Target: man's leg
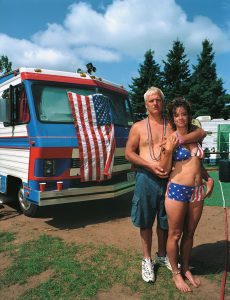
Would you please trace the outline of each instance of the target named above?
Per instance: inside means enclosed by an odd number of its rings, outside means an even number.
[[[158,241],[158,255],[161,257],[165,257],[166,255],[166,248],[168,233],[168,231],[166,230],[161,229],[159,225],[158,224],[156,230]]]
[[[141,243],[142,243],[143,255],[144,259],[147,258],[151,258],[151,254],[152,240],[152,228],[147,228],[145,229],[140,229]]]
[[[151,255],[152,239],[152,228],[148,228],[142,229],[140,227],[140,233],[142,245],[143,252],[142,269],[142,277],[144,281],[149,282],[153,282],[155,281],[154,266],[151,259]]]

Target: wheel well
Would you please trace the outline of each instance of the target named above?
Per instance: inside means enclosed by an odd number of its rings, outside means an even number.
[[[7,195],[13,195],[13,196],[17,195],[19,188],[22,183],[22,180],[20,178],[14,177],[9,175],[8,177],[7,175]]]

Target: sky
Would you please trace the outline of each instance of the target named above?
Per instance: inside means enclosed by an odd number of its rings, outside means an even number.
[[[66,0],[0,0],[0,55],[6,55],[13,64],[13,68],[24,67],[35,67],[75,72],[79,68],[86,70],[85,65],[91,61],[97,69],[96,75],[116,83],[123,84],[128,90],[133,78],[139,77],[138,68],[143,63],[145,52],[150,49],[154,51],[154,59],[162,67],[168,51],[172,49],[173,41],[179,40],[183,43],[187,57],[190,61],[191,69],[197,62],[197,58],[202,49],[202,40],[207,39],[212,43],[218,78],[222,78],[225,91],[230,94],[230,0],[112,0],[92,0],[88,1]]]

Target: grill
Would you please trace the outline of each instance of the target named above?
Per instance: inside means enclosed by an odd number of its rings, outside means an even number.
[[[129,163],[125,158],[124,156],[116,156],[114,159],[114,165],[118,165],[129,164]],[[80,159],[78,158],[72,158],[71,161],[71,168],[80,168]]]

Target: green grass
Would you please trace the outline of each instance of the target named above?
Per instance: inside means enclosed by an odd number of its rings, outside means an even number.
[[[48,300],[55,299],[88,299],[96,297],[98,291],[109,291],[113,285],[119,285],[129,289],[133,294],[137,294],[140,299],[188,299],[188,296],[180,293],[172,284],[170,272],[165,268],[159,268],[157,272],[157,279],[154,285],[144,283],[140,276],[140,256],[135,252],[123,251],[114,247],[104,246],[96,246],[92,244],[68,244],[57,238],[52,237],[45,235],[41,235],[38,239],[17,245],[14,245],[14,250],[8,251],[6,246],[4,256],[9,255],[12,261],[11,265],[0,274],[0,289],[6,288],[15,284],[25,285],[32,276],[37,276],[47,270],[52,270],[51,274],[45,282],[40,283],[34,288],[28,288],[18,299],[23,300],[44,299]],[[210,270],[209,275],[204,276],[220,284],[221,273]],[[14,236],[10,234],[1,233],[0,236],[9,249]],[[208,267],[201,265],[202,269]]]
[[[9,243],[15,239],[15,234],[13,233],[4,232],[0,232],[0,253],[14,248],[12,247],[13,246]]]
[[[223,207],[223,198],[219,181],[219,175],[218,171],[208,171],[211,177],[214,179],[215,183],[213,192],[211,197],[206,199],[205,200],[205,205],[208,206],[219,206]],[[230,183],[221,182],[222,187],[225,201],[225,205],[226,207],[230,207]]]

